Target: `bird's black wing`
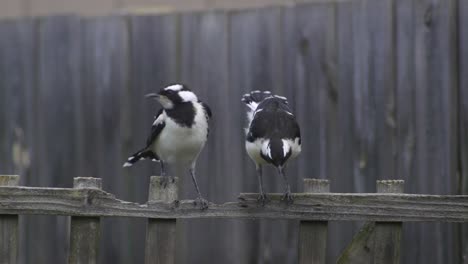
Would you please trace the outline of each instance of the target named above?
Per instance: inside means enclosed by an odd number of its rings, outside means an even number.
[[[269,97],[260,103],[254,116],[249,131],[249,136],[252,138],[272,138],[274,137],[291,139],[300,138],[300,131],[299,126],[294,116],[285,101],[281,98]]]
[[[154,122],[151,129],[151,133],[146,142],[147,147],[151,146],[158,136],[162,130],[165,126],[165,122],[162,117],[163,113],[163,109],[161,109],[158,113]]]

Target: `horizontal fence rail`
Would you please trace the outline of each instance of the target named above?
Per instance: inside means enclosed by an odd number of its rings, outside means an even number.
[[[179,218],[252,218],[311,220],[390,221],[428,221],[451,222],[468,222],[468,195],[430,195],[408,194],[366,193],[294,193],[294,203],[289,205],[281,201],[282,194],[273,193],[267,194],[272,201],[262,207],[257,201],[258,194],[252,193],[241,193],[237,202],[229,202],[222,204],[216,204],[210,203],[208,209],[202,210],[195,206],[193,200],[185,200],[168,202],[152,201],[145,204],[141,204],[120,200],[113,195],[99,189],[82,187],[78,189],[60,188],[16,187],[0,187],[0,214],[35,214],[104,217],[114,216],[123,217],[158,218],[168,219]]]

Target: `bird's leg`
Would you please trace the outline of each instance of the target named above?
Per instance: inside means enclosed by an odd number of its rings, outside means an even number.
[[[282,200],[288,202],[286,203],[291,203],[293,202],[293,198],[290,190],[290,186],[287,179],[286,175],[284,173],[284,168],[283,166],[279,166],[278,169],[279,174],[283,177],[285,184],[285,190],[284,194],[282,198]]]
[[[208,207],[208,201],[202,197],[201,193],[198,186],[195,175],[195,166],[192,166],[189,171],[190,173],[198,195],[197,199],[195,201],[195,205],[199,205],[201,210],[207,209]]]
[[[260,194],[257,200],[264,206],[267,201],[268,203],[268,199],[264,191],[263,187],[262,170],[262,165],[257,165],[256,170],[259,183],[259,186]]]

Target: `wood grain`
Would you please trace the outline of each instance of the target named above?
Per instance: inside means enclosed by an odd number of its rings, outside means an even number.
[[[158,264],[171,264],[175,263],[176,247],[176,226],[177,222],[176,219],[153,219],[148,219],[146,234],[145,257],[145,263],[149,264],[153,263]],[[178,190],[177,186],[178,180],[176,177],[173,182],[169,182],[164,186],[163,179],[164,176],[152,176],[150,180],[149,196],[148,201],[151,202],[159,200],[168,203],[172,203],[176,201],[178,196]]]
[[[16,264],[18,260],[18,244],[19,240],[18,233],[18,215],[6,215],[0,214],[0,263],[9,263]],[[16,175],[0,175],[0,186],[17,186],[19,182],[20,177]]]
[[[260,218],[275,219],[320,220],[352,220],[399,222],[414,221],[463,222],[468,221],[468,195],[431,195],[409,194],[372,194],[368,193],[352,194],[331,193],[327,194],[306,194],[300,193],[294,194],[295,202],[291,205],[287,205],[281,201],[282,193],[267,194],[273,200],[263,208],[257,202],[258,193],[241,194],[238,202],[230,202],[222,204],[211,204],[207,210],[200,210],[194,204],[193,200],[183,200],[178,203],[151,202],[146,204],[133,203],[117,199],[114,195],[100,190],[90,189],[43,188],[27,187],[0,187],[0,214],[34,214],[88,216],[111,216],[157,218],[169,219],[174,218],[237,218],[256,219]]]
[[[299,264],[313,263],[322,264],[326,263],[327,249],[327,241],[328,221],[300,221],[299,232]],[[308,193],[329,193],[329,184],[328,180],[304,179],[304,191]]]
[[[70,226],[70,248],[68,262],[70,264],[74,264],[87,263],[94,264],[98,263],[100,235],[100,217],[86,217],[72,216]],[[74,179],[74,188],[76,189],[89,188],[98,190],[102,188],[101,179],[97,178],[87,178],[79,177]]]

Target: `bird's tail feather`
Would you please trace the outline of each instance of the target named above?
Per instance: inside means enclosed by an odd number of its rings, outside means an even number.
[[[259,104],[262,101],[266,98],[272,96],[271,92],[269,91],[261,91],[257,90],[255,91],[251,91],[250,93],[244,94],[241,100],[241,101],[245,103],[249,108],[247,112],[247,126],[245,129],[246,134],[253,118],[253,115]]]
[[[122,166],[125,167],[129,167],[141,160],[147,159],[151,159],[153,161],[159,161],[159,159],[157,155],[152,151],[148,149],[145,148],[145,149],[139,151],[134,154],[128,158],[127,162]]]
[[[257,90],[243,95],[242,99],[242,103],[243,101],[253,112],[257,108],[258,104],[266,98],[271,96],[272,95],[270,91],[259,91]]]

